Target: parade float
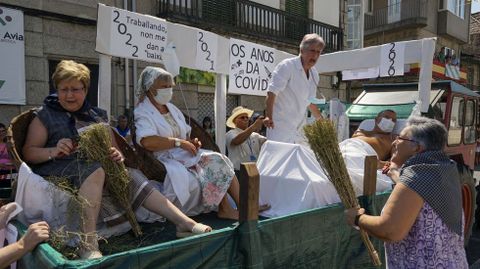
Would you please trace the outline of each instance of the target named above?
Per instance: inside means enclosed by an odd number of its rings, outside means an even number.
[[[23,268],[291,268],[312,268],[316,267],[345,268],[374,268],[361,239],[360,233],[346,224],[341,203],[328,205],[279,217],[258,218],[258,204],[260,177],[254,164],[242,164],[241,177],[240,218],[238,222],[220,220],[209,214],[197,216],[196,220],[212,226],[213,232],[182,239],[176,239],[173,223],[161,222],[140,225],[144,235],[137,238],[130,232],[121,236],[110,238],[99,245],[105,257],[91,260],[75,260],[60,252],[49,243],[42,243],[33,251],[22,258],[17,264]],[[204,30],[171,23],[161,19],[106,6],[99,5],[97,31],[97,50],[100,54],[99,106],[109,111],[111,95],[111,56],[163,64],[175,76],[180,66],[216,73],[215,118],[226,119],[227,74],[229,81],[229,92],[241,94],[266,95],[266,81],[277,63],[293,55],[261,45],[233,38],[229,39]],[[412,86],[417,93],[415,101],[419,104],[420,112],[428,113],[431,90],[431,66],[436,39],[429,39],[399,42],[356,50],[321,55],[316,67],[320,73],[347,71],[353,74],[376,72],[376,76],[388,76],[401,75],[400,67],[409,63],[420,63],[420,78],[417,86]],[[14,118],[8,130],[9,148],[20,172],[15,200],[19,201],[18,186],[24,186],[21,170],[26,168],[22,161],[21,151],[28,125],[33,117],[32,111],[28,111]],[[389,192],[375,194],[376,157],[367,157],[365,163],[364,196],[359,197],[360,203],[371,214],[378,215],[389,196]],[[140,170],[161,180],[165,175],[165,168],[146,153],[133,149],[118,137],[122,152],[127,156],[126,165]],[[207,148],[224,151],[215,145],[225,145],[225,126],[219,124],[216,129],[216,143],[191,119],[192,137],[199,137]],[[9,228],[16,238],[25,232],[27,226],[16,220]],[[372,242],[384,265],[383,242],[373,238]],[[463,193],[474,198],[475,192]]]

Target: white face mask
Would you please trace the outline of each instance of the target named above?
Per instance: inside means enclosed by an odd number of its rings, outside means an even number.
[[[172,88],[164,88],[162,89],[157,89],[156,91],[156,95],[153,96],[155,101],[156,102],[161,105],[164,105],[168,103],[172,98],[173,92]]]
[[[378,126],[383,132],[390,133],[393,131],[395,124],[392,119],[382,118],[380,122],[379,121]]]

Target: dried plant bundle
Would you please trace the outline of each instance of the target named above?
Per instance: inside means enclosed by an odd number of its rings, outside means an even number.
[[[87,159],[100,162],[105,172],[106,187],[114,200],[118,202],[120,206],[124,209],[126,213],[125,215],[132,227],[133,232],[137,236],[142,234],[141,229],[137,221],[129,200],[129,186],[130,178],[123,163],[118,163],[110,159],[110,148],[112,147],[112,143],[110,131],[110,126],[103,124],[96,124],[89,126],[87,130],[80,134],[79,148],[81,155],[87,158]]]
[[[305,137],[306,136],[319,164],[329,180],[334,186],[345,208],[359,207],[358,201],[355,194],[345,163],[338,144],[336,129],[333,122],[328,120],[324,120],[320,121],[317,121],[311,125],[304,126]],[[378,254],[373,245],[369,239],[368,235],[364,230],[360,230],[361,236],[366,246],[373,263],[376,266],[380,266],[381,264]]]

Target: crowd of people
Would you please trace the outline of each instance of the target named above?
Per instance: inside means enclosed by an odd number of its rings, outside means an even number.
[[[325,46],[323,39],[315,34],[308,34],[302,39],[299,56],[281,61],[274,70],[267,93],[265,116],[255,115],[253,110],[241,106],[234,109],[225,123],[230,129],[226,135],[227,155],[202,149],[202,140],[190,137],[191,128],[178,108],[170,102],[175,84],[173,76],[162,68],[149,66],[142,71],[136,91],[139,100],[133,114],[134,142],[126,115],[118,116],[118,125],[111,130],[117,132],[129,142],[133,142],[153,153],[154,157],[165,165],[166,175],[161,193],[147,178],[135,176],[130,170],[129,201],[134,211],[141,206],[175,223],[178,238],[211,232],[212,228],[188,217],[215,210],[219,218],[238,220],[239,186],[236,174],[243,162],[257,161],[263,145],[268,141],[298,144],[305,144],[302,128],[305,124],[306,109],[310,110],[316,120],[324,120],[313,101],[320,77],[314,67]],[[360,129],[351,137],[371,147],[377,156],[378,166],[395,182],[395,186],[380,216],[367,215],[364,209],[350,209],[345,212],[347,223],[364,229],[370,234],[384,240],[389,268],[418,268],[426,266],[442,265],[451,268],[467,268],[463,245],[463,223],[460,186],[455,165],[443,151],[447,141],[445,128],[438,120],[423,118],[412,118],[398,136],[392,134],[397,118],[394,110],[386,110],[379,113],[371,130]],[[95,232],[99,223],[116,223],[125,221],[122,211],[105,190],[105,167],[79,154],[76,139],[93,124],[109,122],[105,111],[89,104],[86,99],[90,83],[90,72],[85,65],[69,60],[62,60],[51,77],[57,92],[46,97],[43,105],[35,110],[35,116],[29,125],[22,151],[23,160],[31,167],[32,171],[48,180],[53,177],[66,177],[71,186],[78,190],[78,196],[89,202],[82,209],[80,231],[86,235],[87,244],[81,247],[78,254],[83,259],[102,257]],[[17,244],[0,249],[0,265],[6,265],[49,237],[49,225],[44,221],[30,225],[27,233]],[[15,168],[7,155],[4,141],[0,141],[0,170],[10,170]],[[113,138],[113,147],[109,149],[111,161],[123,164],[125,157]],[[206,132],[213,137],[215,133],[211,118],[205,117],[202,123]],[[13,209],[10,204],[0,208],[0,228],[5,225],[5,216]],[[270,204],[262,204],[259,211],[270,209]],[[0,124],[0,136],[4,138],[5,126]],[[267,127],[266,136],[259,134],[263,127]],[[449,200],[441,199],[448,193]]]

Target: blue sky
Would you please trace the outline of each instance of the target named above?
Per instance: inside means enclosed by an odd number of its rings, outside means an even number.
[[[478,1],[472,1],[471,13],[475,13],[480,11],[480,2]]]

